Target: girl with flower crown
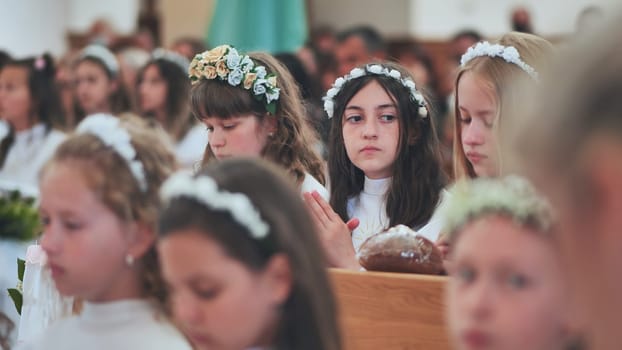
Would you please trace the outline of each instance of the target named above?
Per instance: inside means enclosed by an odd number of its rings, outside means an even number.
[[[269,54],[257,52],[244,55],[231,46],[223,45],[196,55],[190,64],[189,75],[193,85],[191,91],[191,107],[193,114],[207,126],[209,143],[205,150],[203,165],[230,157],[259,157],[275,163],[286,169],[302,191],[317,191],[327,198],[328,194],[323,186],[325,179],[321,158],[312,147],[317,143],[316,136],[306,122],[300,93],[295,81],[285,67]]]
[[[137,107],[141,116],[151,118],[160,123],[176,143],[175,152],[181,166],[189,168],[201,160],[204,151],[207,144],[207,133],[204,127],[197,122],[190,111],[188,101],[190,89],[190,83],[187,76],[189,61],[179,54],[161,49],[156,49],[151,58],[138,72],[136,85]]]
[[[161,188],[165,208],[160,212],[158,251],[160,255],[163,274],[169,288],[174,319],[197,349],[212,349],[337,350],[341,349],[334,297],[331,290],[320,245],[311,219],[299,195],[282,169],[261,160],[253,159],[230,159],[221,162],[211,163],[196,176],[181,172],[171,176]]]
[[[0,130],[0,186],[20,189],[30,195],[36,194],[37,177],[40,169],[53,153],[57,145],[63,141],[65,135],[58,129],[64,127],[60,101],[54,83],[55,68],[51,56],[46,54],[42,56],[10,61],[0,70]]]
[[[82,50],[74,65],[73,75],[75,80],[75,87],[76,103],[75,120],[76,124],[86,116],[97,113],[109,113],[117,116],[130,111],[130,98],[122,81],[119,61],[113,53],[104,46],[96,45],[90,45]]]
[[[440,209],[445,221],[445,230],[453,247],[452,260],[447,287],[447,315],[450,337],[455,349],[487,349],[510,350],[518,349],[551,350],[569,349],[572,341],[569,320],[566,315],[568,295],[563,276],[562,264],[558,257],[554,240],[551,208],[525,179],[515,176],[502,178],[481,178],[473,180],[461,180],[448,190],[451,194]]]
[[[402,67],[393,63],[375,63],[355,68],[347,75],[337,79],[325,98],[325,109],[331,121],[331,131],[328,147],[329,152],[330,206],[315,193],[305,193],[305,199],[313,213],[332,265],[340,267],[359,268],[354,254],[367,238],[399,223],[413,228],[431,240],[436,240],[441,225],[434,213],[441,199],[444,178],[439,162],[437,138],[425,98],[416,87],[411,75]]]
[[[462,57],[455,85],[454,156],[454,175],[456,179],[484,176],[498,176],[502,163],[499,157],[496,130],[502,119],[516,110],[524,109],[526,101],[519,87],[524,86],[535,87],[539,79],[539,73],[543,73],[547,59],[552,55],[553,47],[548,41],[535,35],[513,32],[502,36],[496,43],[480,42],[471,47]]]
[[[55,321],[40,335],[26,344],[24,349],[191,349],[185,339],[168,320],[165,306],[167,295],[160,275],[155,247],[155,225],[160,202],[158,194],[159,187],[176,166],[170,145],[163,142],[165,135],[138,118],[120,118],[104,114],[96,114],[86,118],[78,125],[76,133],[59,146],[51,160],[42,171],[40,183],[40,215],[43,227],[41,246],[47,257],[46,266],[60,295],[75,297],[83,301],[81,312],[77,315]]]

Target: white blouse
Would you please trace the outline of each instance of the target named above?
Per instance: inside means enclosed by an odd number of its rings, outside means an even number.
[[[0,171],[0,181],[15,184],[21,187],[36,188],[38,184],[38,177],[41,169],[54,153],[57,147],[65,138],[65,133],[55,130],[51,130],[46,133],[46,126],[40,123],[27,130],[16,132],[14,140],[9,150],[4,163]]]
[[[180,165],[184,168],[192,169],[194,165],[202,160],[208,141],[208,134],[204,124],[198,124],[193,126],[175,146],[175,154]]]
[[[347,203],[347,213],[349,218],[357,218],[360,222],[359,226],[352,232],[352,240],[355,250],[358,252],[361,245],[367,238],[388,228],[390,220],[387,216],[386,209],[386,194],[389,188],[391,182],[391,178],[377,179],[370,179],[365,177],[363,190],[359,195],[349,199]],[[419,228],[414,228],[420,234],[433,242],[437,240],[439,234],[442,228],[443,221],[436,210],[428,223]],[[441,202],[445,196],[445,190],[441,195]]]
[[[102,303],[92,303],[86,302],[80,315],[59,320],[51,325],[42,335],[33,342],[25,345],[22,349],[79,350],[87,349],[98,350],[116,349],[121,350],[147,349],[154,350],[166,350],[171,349],[190,350],[191,346],[179,331],[147,300],[134,299]]]

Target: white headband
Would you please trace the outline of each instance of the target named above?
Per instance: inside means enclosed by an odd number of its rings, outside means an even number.
[[[461,57],[461,66],[464,66],[468,62],[477,57],[486,56],[493,57],[499,57],[505,60],[505,61],[516,65],[524,71],[532,78],[537,81],[539,80],[538,73],[536,70],[521,59],[520,54],[516,48],[512,46],[505,46],[498,44],[491,44],[486,41],[477,43],[475,46],[470,47]]]
[[[160,59],[165,60],[174,64],[181,68],[185,75],[188,70],[190,62],[187,58],[175,52],[167,50],[160,48],[157,49],[152,52],[152,59]]]
[[[418,112],[424,119],[428,113],[423,95],[416,89],[416,85],[410,77],[402,78],[400,72],[394,69],[390,69],[379,64],[372,64],[370,65],[366,65],[365,68],[355,68],[344,76],[336,79],[332,87],[327,92],[324,98],[324,108],[327,114],[328,118],[332,118],[334,114],[334,99],[339,93],[344,84],[354,79],[367,75],[380,75],[392,78],[398,81],[410,91],[410,95],[412,100],[417,103],[419,107]]]
[[[269,226],[261,217],[258,211],[247,196],[241,193],[233,193],[219,189],[217,183],[210,177],[202,175],[195,178],[191,174],[181,171],[174,174],[165,181],[160,190],[160,195],[163,201],[167,204],[172,199],[178,197],[186,197],[194,200],[210,208],[229,212],[238,223],[247,228],[254,239],[261,239],[267,236],[269,232]]]
[[[112,52],[105,47],[98,45],[90,45],[82,50],[80,57],[83,58],[87,58],[89,57],[97,59],[102,62],[111,73],[115,76],[119,71],[119,64],[116,58]]]
[[[131,137],[128,131],[122,127],[118,118],[108,114],[100,113],[88,116],[77,125],[76,132],[80,134],[92,134],[102,141],[106,145],[110,147],[125,160],[133,176],[139,184],[141,191],[145,192],[147,189],[147,183],[143,165],[140,161],[136,159],[136,152],[131,143]]]

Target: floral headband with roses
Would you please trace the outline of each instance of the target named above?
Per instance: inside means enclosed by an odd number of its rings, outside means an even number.
[[[369,64],[362,68],[358,67],[353,69],[346,75],[336,79],[332,86],[327,92],[324,98],[324,109],[329,119],[333,117],[334,113],[334,99],[339,93],[344,84],[354,79],[356,79],[366,75],[377,75],[389,77],[398,81],[409,90],[410,94],[411,100],[416,103],[419,107],[418,113],[425,119],[429,113],[423,96],[416,88],[415,82],[410,77],[402,77],[400,72],[380,64]]]
[[[270,227],[261,217],[259,212],[248,197],[242,193],[234,193],[219,189],[215,180],[209,176],[201,175],[194,177],[186,171],[179,171],[168,178],[161,187],[160,195],[164,203],[168,203],[173,199],[182,197],[191,199],[208,208],[225,211],[231,214],[234,220],[247,229],[254,239],[260,240],[265,238],[270,233]]]
[[[236,87],[240,87],[251,92],[255,98],[264,104],[268,112],[275,115],[276,109],[276,102],[279,98],[280,90],[277,86],[277,78],[275,74],[267,73],[266,67],[257,64],[247,55],[240,55],[236,49],[229,45],[222,45],[196,55],[190,64],[188,72],[190,80],[193,85],[199,82],[203,79],[209,80],[218,79],[222,81],[226,81],[229,85]]]

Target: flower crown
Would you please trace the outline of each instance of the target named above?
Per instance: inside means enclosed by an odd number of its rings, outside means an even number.
[[[468,223],[486,214],[506,214],[521,225],[529,224],[544,232],[548,231],[553,221],[552,209],[546,200],[540,196],[527,180],[518,176],[508,176],[500,179],[480,178],[460,181],[453,185],[449,191],[451,195],[441,205],[439,209],[445,220],[445,232],[451,235]]]
[[[160,195],[164,203],[170,202],[173,198],[184,197],[192,199],[209,208],[229,212],[236,221],[247,229],[251,233],[252,237],[259,240],[265,238],[268,234],[270,229],[268,225],[261,217],[259,212],[254,206],[248,197],[241,193],[232,193],[224,190],[220,190],[215,180],[210,177],[204,175],[195,177],[186,172],[181,171],[174,174],[165,181],[160,191]]]
[[[471,47],[461,56],[461,66],[464,66],[468,62],[477,57],[486,56],[493,57],[499,57],[505,60],[505,61],[516,65],[524,71],[532,78],[537,81],[539,80],[539,76],[536,70],[521,59],[520,54],[516,48],[512,46],[505,46],[498,44],[492,44],[486,41],[482,41]]]
[[[115,76],[119,71],[119,65],[118,61],[112,52],[105,47],[100,45],[90,45],[83,49],[80,55],[80,59],[89,58],[94,58],[98,60]]]
[[[227,81],[229,85],[236,87],[239,86],[246,90],[252,91],[252,93],[256,99],[263,102],[268,112],[275,114],[276,110],[276,102],[279,98],[280,90],[277,86],[276,75],[267,73],[266,67],[257,64],[247,55],[240,55],[234,47],[227,45],[222,45],[196,55],[191,62],[188,72],[192,84],[196,84],[202,79],[212,80],[217,78],[222,81]]]
[[[79,134],[92,134],[102,141],[106,145],[110,147],[125,160],[133,176],[139,184],[139,187],[144,193],[147,189],[147,182],[143,164],[136,157],[136,151],[131,143],[131,137],[128,131],[121,126],[118,118],[108,114],[99,113],[87,117],[77,126],[76,131]]]
[[[328,118],[332,118],[334,114],[334,99],[339,93],[344,84],[354,79],[367,75],[377,75],[386,76],[397,80],[410,91],[410,96],[412,101],[417,103],[419,107],[418,113],[424,118],[428,116],[428,112],[423,95],[416,89],[416,85],[412,79],[408,77],[402,78],[401,73],[395,69],[391,69],[380,64],[371,64],[366,66],[363,68],[357,67],[344,76],[336,79],[332,86],[327,92],[324,98],[324,109],[327,114]]]
[[[152,57],[155,60],[164,60],[172,63],[176,65],[181,68],[183,72],[187,71],[190,64],[190,61],[185,57],[175,52],[163,49],[161,48],[153,50]]]

